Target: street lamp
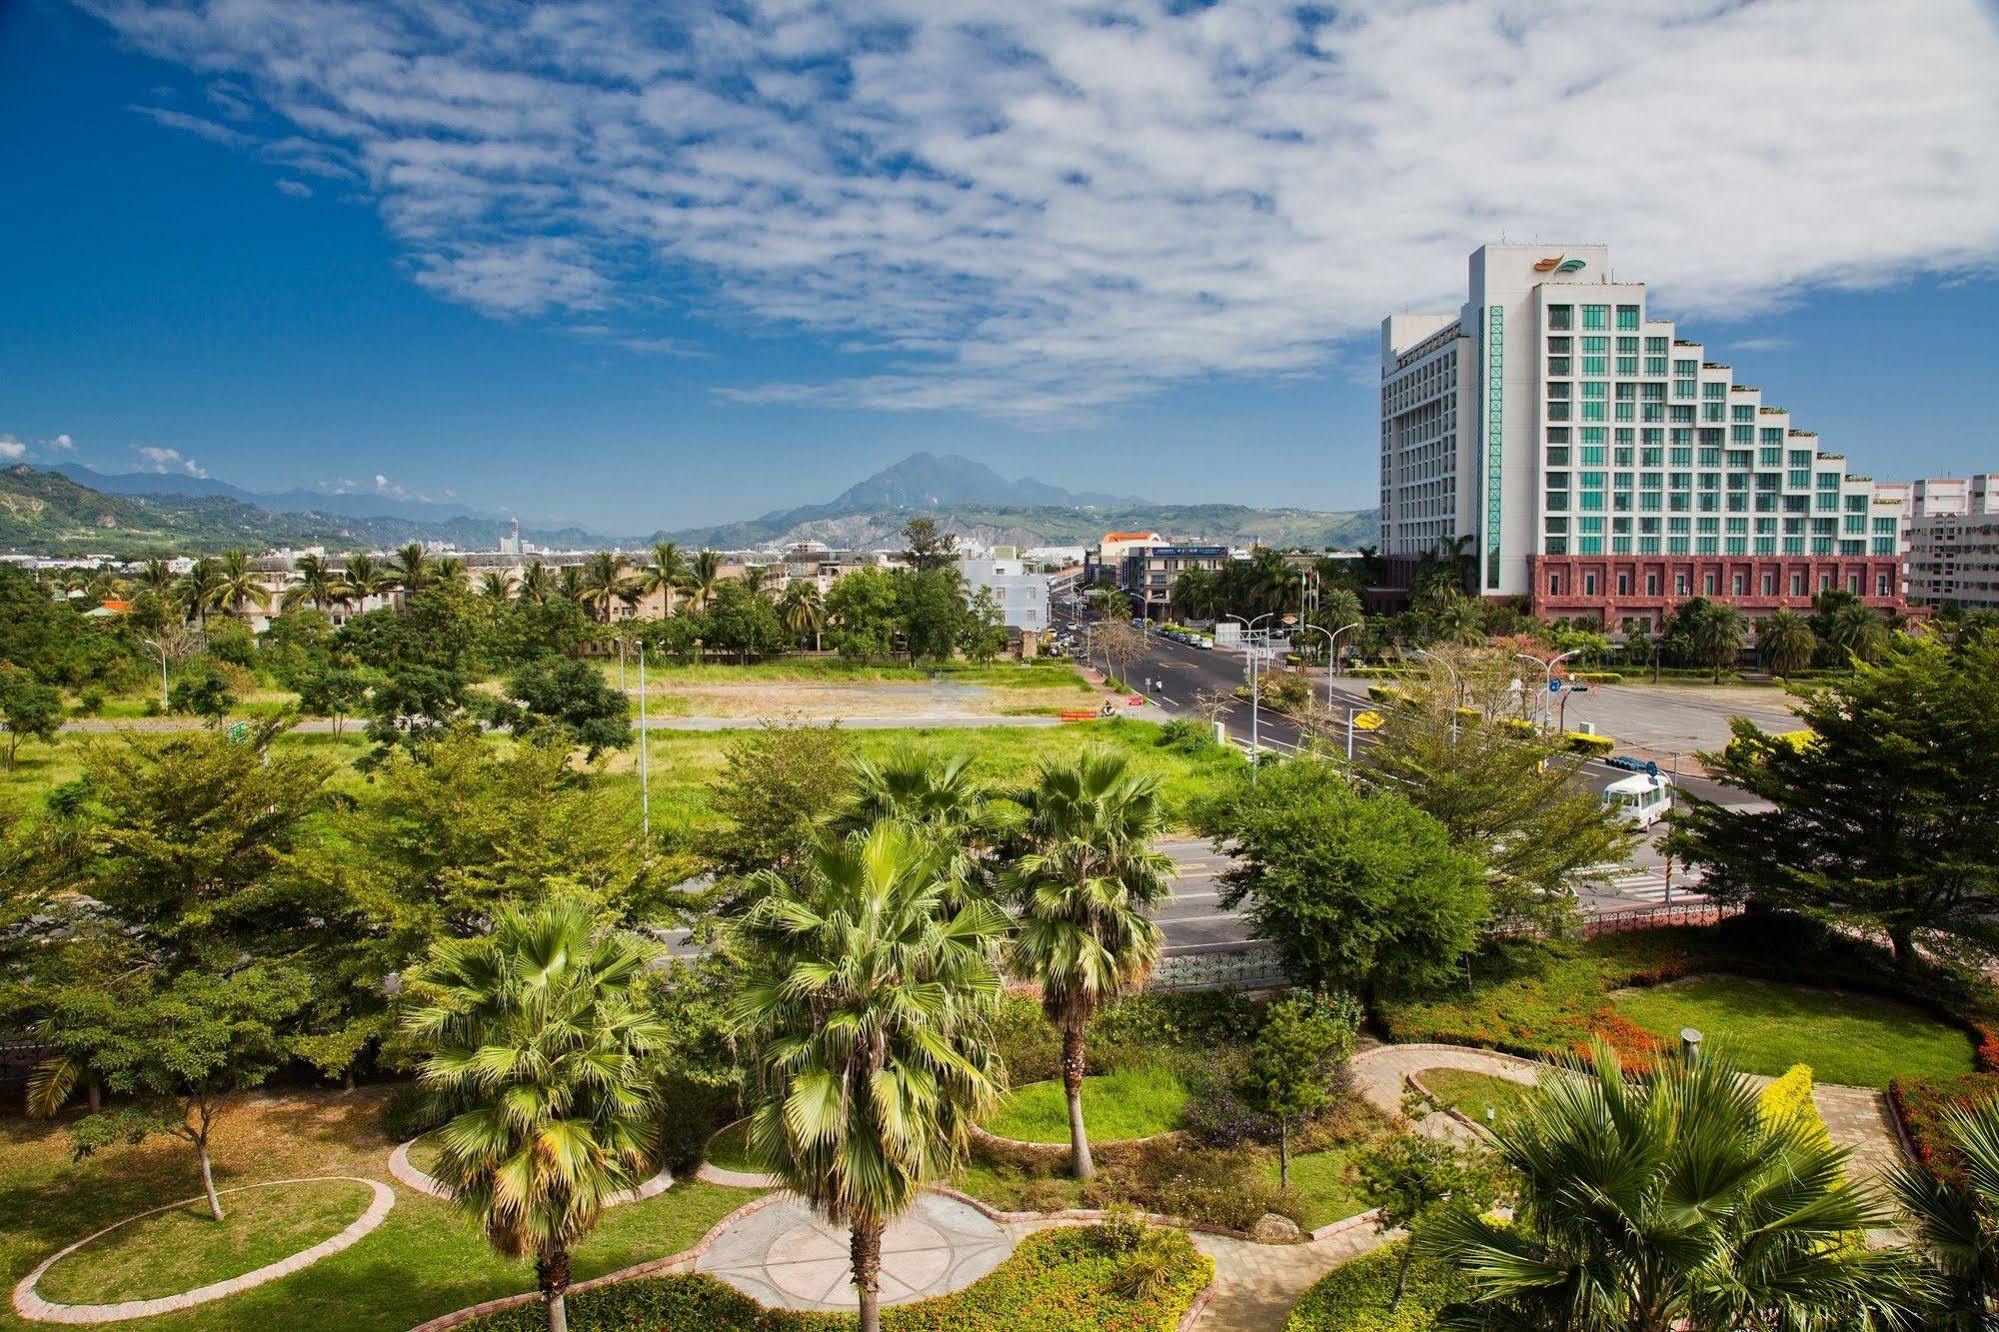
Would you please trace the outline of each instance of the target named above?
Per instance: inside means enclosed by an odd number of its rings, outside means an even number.
[[[1299,627],[1309,632],[1317,632],[1328,638],[1328,648],[1329,654],[1326,685],[1326,703],[1329,713],[1333,706],[1333,682],[1332,665],[1335,646],[1335,635],[1319,626],[1306,624]]]
[[[1426,657],[1438,663],[1449,673],[1453,683],[1453,691],[1451,703],[1451,738],[1453,745],[1458,741],[1458,713],[1462,692],[1458,674],[1446,659],[1426,649],[1415,649],[1413,655]]]
[[[1365,625],[1364,622],[1355,622],[1342,627],[1332,633],[1334,639],[1350,630],[1364,629]],[[1336,668],[1336,660],[1329,660],[1329,669]],[[1332,650],[1329,646],[1329,655]]]
[[[148,637],[140,640],[159,654],[162,674],[162,690],[161,701],[163,709],[168,705],[168,649],[164,640],[157,641]]]

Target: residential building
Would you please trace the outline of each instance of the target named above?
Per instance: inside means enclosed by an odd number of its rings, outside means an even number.
[[[1083,582],[1090,585],[1117,582],[1121,575],[1124,557],[1129,551],[1147,546],[1164,544],[1165,540],[1157,533],[1112,532],[1105,535],[1095,548],[1085,553]]]
[[[1128,549],[1123,557],[1118,586],[1137,600],[1141,614],[1150,619],[1169,619],[1173,588],[1181,573],[1191,569],[1216,570],[1230,562],[1231,552],[1226,545],[1177,545],[1161,544]]]
[[[1807,604],[1825,587],[1844,587],[1883,609],[1901,609],[1902,504],[1895,490],[1846,473],[1844,455],[1823,451],[1815,434],[1794,427],[1790,416],[1667,321],[1649,317],[1645,284],[1613,279],[1608,247],[1490,244],[1470,256],[1468,302],[1455,314],[1398,314],[1383,321],[1380,462],[1382,553],[1406,568],[1425,553],[1459,543],[1471,557],[1475,592],[1522,598],[1537,616],[1597,619],[1611,629],[1656,632],[1673,605],[1696,594],[1733,602],[1752,615]]]
[[[1960,478],[1927,479],[1910,482],[1906,524],[1906,588],[1909,601],[1914,605],[1999,608],[1999,472]]]
[[[968,593],[974,594],[981,589],[990,589],[998,603],[1008,628],[1024,632],[1041,632],[1049,627],[1048,602],[1049,579],[1046,575],[1032,570],[1027,563],[1018,558],[961,560],[958,567],[966,582]]]

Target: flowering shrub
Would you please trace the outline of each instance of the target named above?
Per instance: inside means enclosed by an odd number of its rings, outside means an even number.
[[[1989,1072],[1942,1079],[1892,1078],[1887,1091],[1891,1107],[1902,1126],[1920,1164],[1939,1178],[1952,1179],[1961,1168],[1944,1125],[1944,1111],[1953,1106],[1967,1108],[1999,1098],[1999,1076]]]

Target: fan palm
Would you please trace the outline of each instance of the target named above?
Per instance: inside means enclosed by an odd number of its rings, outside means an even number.
[[[948,878],[962,892],[979,890],[983,879],[981,858],[975,835],[981,805],[979,789],[970,774],[971,754],[961,752],[941,758],[915,746],[904,745],[880,759],[857,755],[849,764],[853,780],[850,801],[827,821],[835,836],[865,830],[884,820],[899,823],[929,837],[947,860]]]
[[[582,606],[587,604],[587,586],[583,567],[576,565],[561,566],[556,585],[556,595],[562,599]]]
[[[1497,1155],[1517,1173],[1518,1205],[1511,1224],[1465,1212],[1447,1214],[1418,1231],[1418,1245],[1456,1265],[1470,1282],[1479,1326],[1588,1332],[1667,1332],[1671,1329],[1828,1329],[1886,1325],[1911,1309],[1922,1285],[1903,1251],[1867,1248],[1862,1233],[1887,1221],[1874,1192],[1846,1180],[1847,1150],[1832,1146],[1819,1124],[1800,1115],[1766,1117],[1756,1093],[1725,1058],[1677,1059],[1630,1078],[1608,1047],[1599,1047],[1589,1064],[1574,1062],[1543,1076],[1537,1092],[1494,1130]]]
[[[652,950],[634,936],[596,931],[585,905],[559,898],[528,910],[506,911],[485,938],[440,942],[411,978],[418,1005],[406,1020],[411,1035],[429,1048],[421,1066],[421,1081],[457,1112],[437,1133],[443,1148],[433,1171],[460,1205],[480,1218],[491,1244],[507,1258],[533,1255],[551,1332],[564,1332],[571,1249],[594,1226],[606,1201],[641,1178],[656,1153],[657,1112],[649,1057],[663,1040],[663,1028],[639,998]]]
[[[695,555],[683,586],[695,610],[702,610],[707,607],[721,581],[721,556],[713,550],[703,549]]]
[[[1888,640],[1888,626],[1879,612],[1861,602],[1853,601],[1841,605],[1834,610],[1828,626],[1828,642],[1844,659],[1849,658],[1872,662],[1878,659]]]
[[[583,604],[594,609],[602,622],[609,623],[613,604],[633,591],[634,583],[628,572],[627,560],[622,554],[601,550],[595,554],[583,571],[580,599]]]
[[[814,652],[819,651],[825,620],[824,604],[816,584],[808,581],[798,581],[787,586],[780,598],[778,606],[779,618],[785,629],[792,634],[795,643],[802,642],[806,633],[811,633]]]
[[[545,605],[560,596],[555,576],[548,567],[537,559],[525,565],[520,581],[519,600],[531,605]]]
[[[879,1330],[878,1275],[883,1232],[929,1182],[945,1178],[962,1163],[974,1123],[995,1101],[1004,1079],[988,1025],[1002,991],[996,956],[1007,922],[991,903],[975,898],[947,907],[952,892],[935,848],[907,827],[884,823],[821,849],[798,885],[762,870],[758,905],[731,926],[755,968],[730,1009],[732,1028],[747,1045],[748,1152],[759,1167],[777,1175],[832,1223],[850,1228],[850,1258],[863,1332]]]
[[[294,567],[299,579],[283,594],[282,605],[289,610],[308,603],[315,609],[322,610],[343,596],[345,588],[338,571],[324,557],[314,554],[306,554],[296,559]]]
[[[388,562],[395,585],[401,589],[406,598],[420,593],[434,581],[436,567],[420,542],[410,542],[399,548]]]
[[[1917,1247],[1940,1272],[1942,1280],[1924,1326],[1956,1332],[1982,1332],[1994,1326],[1999,1309],[1999,1103],[1988,1100],[1970,1105],[1953,1105],[1944,1110],[1943,1125],[1949,1144],[1948,1160],[1936,1171],[1923,1164],[1897,1163],[1888,1173],[1889,1186],[1906,1215]]]
[[[461,556],[447,555],[439,558],[435,566],[435,581],[445,585],[466,583],[469,567]]]
[[[663,541],[653,545],[650,561],[639,579],[641,590],[647,595],[657,591],[663,595],[662,616],[670,616],[674,608],[674,598],[690,572],[688,562],[675,542]]]
[[[169,561],[155,557],[146,560],[138,577],[139,585],[163,601],[167,599],[174,585],[175,577]]]
[[[214,560],[207,556],[196,560],[176,584],[173,591],[173,603],[185,618],[198,619],[205,627],[206,614],[219,605],[223,594],[221,570]]]
[[[1151,844],[1166,826],[1157,779],[1132,771],[1123,755],[1095,747],[1070,762],[1043,762],[1035,786],[1015,796],[1028,810],[1027,833],[1033,849],[1013,862],[1002,874],[1003,891],[1016,910],[1019,922],[1008,965],[1014,974],[1033,977],[1040,985],[1045,1017],[1062,1032],[1064,1080],[1068,1103],[1074,1174],[1084,1180],[1095,1175],[1081,1103],[1085,1026],[1097,1008],[1140,986],[1159,957],[1161,933],[1149,910],[1169,896],[1173,862]]]
[[[1817,647],[1817,639],[1807,618],[1795,611],[1779,609],[1763,622],[1757,631],[1757,643],[1765,668],[1775,675],[1788,677],[1809,666]]]
[[[496,602],[504,602],[512,597],[516,584],[515,576],[504,569],[492,569],[483,574],[479,582],[479,590],[482,595]]]
[[[362,602],[372,596],[383,596],[397,585],[395,576],[369,556],[357,554],[349,557],[344,564],[341,578],[345,588],[344,598]]]

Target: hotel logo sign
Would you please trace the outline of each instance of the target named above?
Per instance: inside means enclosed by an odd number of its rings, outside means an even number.
[[[1563,274],[1581,271],[1586,265],[1585,261],[1579,258],[1570,258],[1559,255],[1555,257],[1540,260],[1533,265],[1534,272]]]

